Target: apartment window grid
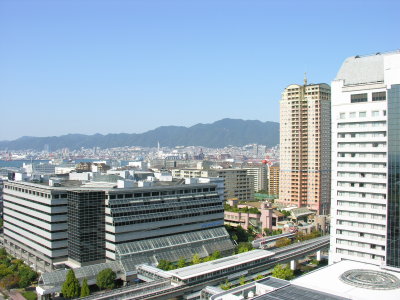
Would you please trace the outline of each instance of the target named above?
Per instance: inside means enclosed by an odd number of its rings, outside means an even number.
[[[371,258],[375,260],[383,260],[385,256],[376,254],[385,251],[385,246],[371,243],[371,239],[381,243],[385,242],[385,226],[378,224],[386,220],[386,184],[368,182],[368,178],[386,178],[385,174],[374,169],[386,167],[386,142],[381,139],[386,139],[386,131],[379,131],[375,129],[378,124],[384,126],[386,122],[374,122],[368,121],[348,122],[338,121],[338,143],[337,166],[343,169],[337,172],[337,208],[336,233],[340,236],[360,239],[356,242],[346,242],[342,239],[337,240],[337,247],[336,252],[347,255]],[[371,115],[367,112],[358,112],[358,116],[362,118]],[[376,232],[382,232],[382,234],[370,234],[362,231],[372,229]],[[341,113],[338,119],[345,119],[347,114]],[[347,142],[342,139],[354,139],[358,142]],[[382,193],[371,192],[371,189],[382,190]],[[350,112],[349,117],[356,117],[356,112]],[[354,128],[361,128],[361,132],[354,132]],[[346,245],[347,249],[341,249],[339,245]],[[369,139],[364,142],[359,142],[359,139]],[[363,252],[355,250],[363,247]],[[372,117],[378,114],[371,113]],[[343,230],[344,225],[347,230]]]

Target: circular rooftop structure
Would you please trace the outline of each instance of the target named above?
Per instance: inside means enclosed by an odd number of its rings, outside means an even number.
[[[391,274],[385,272],[362,269],[354,269],[345,272],[339,277],[342,281],[350,285],[362,288],[377,290],[388,290],[400,288],[400,280],[395,276]]]

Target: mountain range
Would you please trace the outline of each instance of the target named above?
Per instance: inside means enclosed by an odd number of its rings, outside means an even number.
[[[152,130],[139,134],[131,134],[125,133],[101,135],[103,134],[88,135],[78,134],[71,134],[59,136],[45,137],[22,137],[13,141],[0,141],[0,149],[19,150],[31,149],[41,151],[47,143],[52,151],[64,148],[74,149],[98,147],[103,148],[107,148],[131,146],[156,147],[158,142],[163,146],[173,147],[178,146],[200,146],[214,148],[224,147],[229,145],[236,146],[241,146],[254,143],[266,145],[270,147],[277,145],[279,142],[279,123],[275,122],[263,122],[255,120],[227,119],[223,119],[210,124],[197,124],[191,127],[175,126],[162,126]]]

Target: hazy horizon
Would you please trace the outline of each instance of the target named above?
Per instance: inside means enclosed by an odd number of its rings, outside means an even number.
[[[146,132],[154,130],[160,127],[166,127],[173,126],[190,128],[190,127],[201,124],[212,124],[219,121],[227,119],[232,119],[237,120],[239,119],[229,118],[224,118],[219,120],[218,120],[207,123],[203,122],[192,124],[188,126],[176,125],[170,124],[172,125],[164,125],[158,126],[142,132],[117,132],[101,133],[85,134],[77,132],[67,133],[58,135],[48,136],[50,135],[38,136],[21,136],[14,139],[6,140],[0,140],[0,142],[4,142],[17,140],[26,137],[42,138],[43,137],[58,137],[68,135],[95,135],[99,134],[105,136],[103,135],[116,134],[139,134],[146,133]],[[248,121],[259,121],[264,123],[271,122],[276,123],[280,123],[275,121],[270,121],[250,120],[241,119],[239,120]]]

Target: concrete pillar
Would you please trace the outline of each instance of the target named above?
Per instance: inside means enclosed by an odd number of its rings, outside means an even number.
[[[291,270],[295,271],[297,268],[297,260],[291,260],[290,262],[290,266]]]
[[[320,250],[316,252],[316,259],[317,261],[321,261],[322,257],[321,252],[321,250]]]

